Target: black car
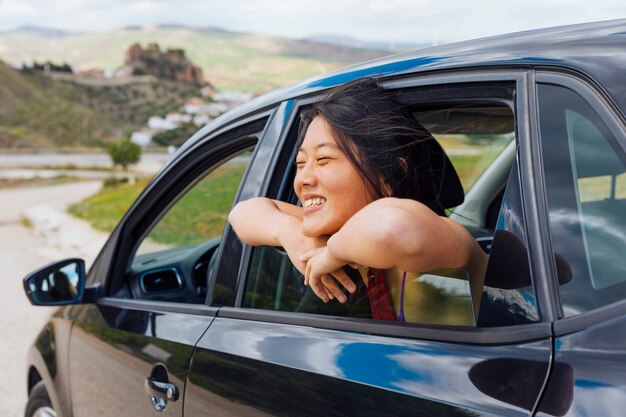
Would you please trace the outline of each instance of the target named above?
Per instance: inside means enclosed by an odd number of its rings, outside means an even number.
[[[259,97],[213,121],[193,136],[154,178],[121,221],[87,273],[81,259],[64,260],[25,277],[25,291],[34,305],[61,305],[34,342],[29,355],[27,416],[144,416],[159,413],[175,416],[349,415],[508,416],[540,415],[623,416],[626,404],[626,19],[504,35],[405,53],[350,67]],[[368,318],[368,312],[337,308],[337,302],[302,309],[307,287],[281,248],[243,246],[225,219],[233,203],[262,195],[296,204],[292,183],[299,114],[328,89],[360,77],[374,77],[430,131],[446,151],[464,185],[443,190],[445,198],[464,202],[449,209],[449,217],[465,225],[489,255],[482,302],[476,318],[468,281],[434,274],[420,277],[428,291],[420,323],[382,322]]]

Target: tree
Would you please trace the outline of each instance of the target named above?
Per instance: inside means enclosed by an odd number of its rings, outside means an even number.
[[[108,152],[114,165],[120,165],[126,172],[129,165],[136,164],[140,159],[142,150],[140,146],[127,139],[109,145]]]

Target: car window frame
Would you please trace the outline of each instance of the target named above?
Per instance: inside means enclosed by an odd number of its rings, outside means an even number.
[[[626,120],[614,103],[601,87],[584,75],[571,71],[553,68],[543,68],[536,71],[534,84],[536,117],[538,118],[539,101],[535,95],[539,84],[549,84],[569,89],[582,97],[594,110],[610,132],[621,149],[626,153]],[[553,296],[558,302],[558,317],[554,324],[554,336],[563,336],[606,321],[617,316],[626,314],[626,299],[612,303],[569,317],[564,317],[558,286],[558,278],[556,272],[556,266],[553,259],[550,260],[552,273],[551,279],[554,290]],[[551,246],[550,226],[548,221],[545,229],[548,234],[546,238],[546,245]],[[546,199],[545,204],[542,208],[547,219],[549,211]],[[537,142],[540,147],[542,140],[540,133],[537,131]],[[545,183],[542,183],[542,192],[544,196],[546,192]],[[543,173],[543,161],[541,161],[541,170]]]
[[[267,129],[275,110],[271,108],[249,114],[237,120],[209,131],[190,146],[181,149],[181,154],[176,156],[174,161],[162,169],[145,188],[126,213],[114,231],[102,252],[107,254],[96,263],[104,263],[98,271],[107,270],[106,278],[101,281],[101,297],[97,299],[97,304],[110,305],[128,305],[145,306],[153,304],[158,311],[169,305],[173,308],[169,311],[203,310],[204,304],[192,304],[177,302],[166,302],[147,299],[135,299],[115,296],[115,291],[123,286],[135,252],[137,247],[162,216],[177,202],[177,198],[181,196],[197,182],[198,176],[207,171],[211,166],[220,164],[224,157],[215,156],[217,152],[224,151],[229,155],[251,146],[255,146],[250,165],[255,159],[260,141]],[[225,143],[217,150],[213,149],[214,141],[258,123],[262,123],[265,119],[263,130],[256,139],[249,136],[256,132],[251,132],[235,139],[234,143]],[[235,197],[237,199],[250,169],[249,165],[244,174]],[[164,197],[171,197],[173,201],[166,203]],[[167,184],[164,188],[158,184]],[[188,175],[194,173],[199,175]]]
[[[287,312],[242,308],[247,272],[250,266],[252,248],[244,244],[244,253],[239,271],[239,282],[234,306],[224,306],[218,312],[218,316],[231,318],[310,326],[328,329],[372,333],[385,336],[408,337],[417,339],[478,344],[497,344],[539,340],[551,336],[551,328],[552,316],[540,314],[550,302],[549,298],[545,293],[545,286],[534,282],[541,322],[511,326],[482,328],[457,326],[408,323],[382,323],[370,320]],[[465,69],[440,72],[436,74],[411,74],[403,76],[385,78],[380,80],[384,87],[396,89],[413,87],[502,81],[515,83],[514,113],[516,120],[516,136],[520,147],[528,147],[531,141],[530,132],[530,102],[529,86],[533,85],[532,80],[532,71],[527,68],[516,69],[486,68],[484,69]],[[319,91],[296,99],[290,115],[286,120],[281,133],[282,144],[277,153],[284,154],[281,158],[290,158],[292,152],[282,152],[292,125],[302,106],[310,104],[320,97],[325,91]],[[520,174],[520,185],[522,189],[524,212],[529,202],[527,190],[529,179]],[[545,277],[545,263],[536,265],[531,261],[531,272],[534,277]],[[528,159],[530,152],[526,151],[525,155],[520,155],[520,170],[523,174],[522,167],[535,162]],[[541,246],[535,242],[529,242],[529,257],[533,260],[533,252],[541,252]],[[278,190],[270,190],[267,183],[259,195],[273,198]],[[535,199],[530,199],[530,203],[536,204]],[[275,172],[268,173],[273,177]]]
[[[248,168],[248,172],[233,203],[246,200],[260,195],[264,195],[274,174],[274,170],[282,149],[285,121],[292,115],[293,100],[285,100],[277,106],[258,141],[254,156]],[[243,245],[228,222],[227,223],[218,249],[216,265],[211,274],[206,301],[206,305],[213,307],[234,306],[241,282],[242,267],[247,264],[249,255],[247,245]],[[214,289],[217,283],[231,290],[232,296],[224,299],[216,300],[214,294]],[[237,254],[233,260],[233,254],[236,250]]]

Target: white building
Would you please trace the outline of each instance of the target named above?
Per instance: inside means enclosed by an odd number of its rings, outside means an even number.
[[[132,142],[142,147],[144,147],[148,146],[151,142],[153,136],[153,132],[145,131],[140,131],[138,132],[134,132],[132,133],[130,138],[131,142]]]
[[[177,127],[177,124],[169,120],[157,116],[153,116],[149,118],[147,125],[149,129],[160,131],[171,130]]]

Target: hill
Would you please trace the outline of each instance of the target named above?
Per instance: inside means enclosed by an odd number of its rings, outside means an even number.
[[[300,40],[233,32],[216,29],[196,29],[179,26],[162,26],[158,27],[130,27],[108,32],[96,33],[74,33],[66,32],[57,37],[37,36],[38,31],[32,28],[28,31],[16,31],[0,33],[0,59],[16,64],[35,61],[67,62],[71,65],[83,69],[98,67],[111,71],[123,65],[126,50],[134,43],[145,45],[157,42],[163,50],[169,49],[184,48],[188,59],[201,67],[206,79],[218,89],[263,92],[342,66],[378,57],[390,53],[320,42]]]
[[[90,84],[80,83],[68,78],[47,75],[37,72],[24,72],[16,71],[0,61],[0,148],[69,147],[80,147],[99,146],[126,135],[144,125],[150,116],[162,114],[175,110],[188,98],[198,95],[197,89],[180,83],[156,80],[150,77],[131,78],[123,82],[105,82]]]

